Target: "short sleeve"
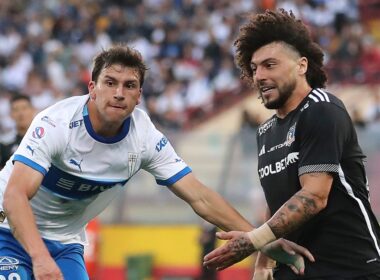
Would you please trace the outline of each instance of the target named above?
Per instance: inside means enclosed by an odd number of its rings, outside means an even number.
[[[45,175],[51,166],[52,158],[60,153],[62,147],[64,147],[64,129],[63,125],[55,121],[51,118],[45,115],[40,113],[34,119],[28,130],[15,153],[12,161],[19,161],[29,166]]]
[[[146,150],[143,157],[142,168],[154,176],[158,184],[166,186],[172,185],[192,171],[181,158],[177,154],[168,139],[158,130],[155,127],[149,119],[146,137]]]
[[[341,160],[345,144],[351,132],[351,121],[346,110],[332,103],[320,103],[310,107],[302,113],[297,124],[296,133],[299,143],[299,175],[315,172],[328,172],[337,173],[339,169],[339,165]]]

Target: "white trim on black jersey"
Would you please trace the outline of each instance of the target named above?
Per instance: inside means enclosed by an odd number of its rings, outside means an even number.
[[[347,191],[348,194],[357,202],[364,217],[370,234],[374,242],[375,247],[379,256],[380,256],[380,250],[379,246],[377,242],[377,239],[372,228],[371,222],[367,212],[361,200],[355,196],[355,195],[352,188],[348,182],[346,181],[344,173],[342,168],[340,164],[339,166],[339,173],[340,181]]]
[[[329,98],[327,93],[321,89],[317,88],[319,89],[313,89],[311,93],[307,96],[316,102],[330,102],[330,98]]]

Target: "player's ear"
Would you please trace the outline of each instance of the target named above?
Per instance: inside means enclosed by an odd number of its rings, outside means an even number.
[[[139,90],[139,96],[138,96],[136,105],[140,104],[141,102],[141,101],[143,90],[141,87]]]
[[[305,57],[301,57],[298,61],[298,74],[301,75],[305,75],[307,71],[308,67],[308,59]]]
[[[90,99],[93,100],[97,99],[96,98],[96,93],[94,91],[95,85],[95,81],[90,81],[88,84],[88,90],[90,95]]]

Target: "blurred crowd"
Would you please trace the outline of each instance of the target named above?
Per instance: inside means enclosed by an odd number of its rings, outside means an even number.
[[[15,128],[9,116],[9,99],[17,92],[29,96],[35,108],[40,110],[65,97],[87,93],[87,84],[91,76],[90,72],[93,55],[113,43],[126,42],[141,52],[149,68],[143,90],[145,108],[157,124],[165,128],[177,130],[189,127],[197,120],[201,120],[250,93],[239,78],[239,73],[233,63],[233,44],[237,31],[247,12],[279,8],[291,10],[308,24],[315,39],[326,52],[326,65],[331,83],[380,83],[380,50],[376,42],[376,36],[366,28],[361,17],[361,3],[357,0],[271,0],[92,0],[1,0],[0,6],[0,135],[5,141]]]

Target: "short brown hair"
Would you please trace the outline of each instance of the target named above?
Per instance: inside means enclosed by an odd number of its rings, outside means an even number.
[[[144,80],[145,75],[145,71],[148,70],[139,51],[135,49],[123,44],[119,44],[111,47],[106,50],[104,50],[95,57],[93,61],[94,63],[91,80],[97,82],[100,73],[103,69],[116,64],[122,65],[127,67],[136,68],[139,74],[140,83],[140,87],[142,87]]]
[[[303,24],[301,20],[297,20],[292,12],[286,12],[283,8],[278,11],[270,11],[268,10],[264,13],[250,15],[246,24],[241,27],[237,38],[234,43],[236,47],[236,54],[235,59],[237,64],[241,71],[241,77],[252,82],[251,56],[254,52],[263,46],[275,42],[283,42],[289,45],[297,51],[300,55],[308,59],[308,68],[306,74],[306,79],[309,85],[314,88],[319,87],[324,87],[327,80],[327,77],[323,69],[323,53],[321,49],[317,44],[313,42],[307,27]]]

